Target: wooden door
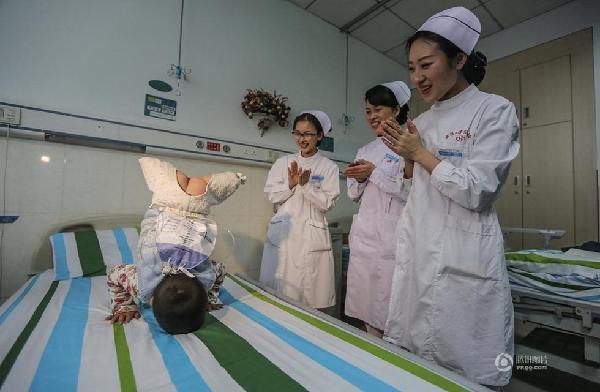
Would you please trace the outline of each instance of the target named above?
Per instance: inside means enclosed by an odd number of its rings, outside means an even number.
[[[572,122],[568,121],[554,124],[523,129],[523,222],[525,227],[530,228],[553,229],[566,229],[566,235],[560,240],[552,241],[552,247],[557,248],[574,245],[574,194],[573,163]],[[542,243],[538,237],[526,235],[524,239],[525,248],[539,248]]]
[[[563,239],[552,242],[552,248],[574,245],[574,221],[573,134],[571,92],[571,58],[567,55],[525,68],[521,72],[523,175],[523,226],[530,228],[553,229],[563,229],[567,231]],[[533,236],[524,236],[524,244],[526,248],[541,247],[541,240]]]

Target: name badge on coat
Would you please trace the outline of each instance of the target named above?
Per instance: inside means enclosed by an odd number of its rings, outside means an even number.
[[[459,150],[455,149],[440,149],[439,148],[438,153],[441,157],[463,157],[463,152]]]
[[[399,161],[399,157],[393,155],[389,153],[386,153],[384,158],[385,162],[390,163],[398,163]]]
[[[324,176],[320,175],[311,175],[310,180],[309,180],[311,184],[320,186],[324,179]]]

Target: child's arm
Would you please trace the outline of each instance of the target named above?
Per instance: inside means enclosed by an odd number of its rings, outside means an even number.
[[[222,263],[211,260],[216,273],[216,278],[215,282],[212,287],[208,291],[208,302],[207,307],[209,311],[221,309],[223,305],[219,298],[219,294],[220,288],[225,278],[225,267]]]
[[[139,309],[134,300],[138,294],[137,269],[136,265],[117,265],[110,270],[107,275],[107,281],[111,302],[112,314],[104,318],[112,323],[127,323],[132,319],[140,317]]]

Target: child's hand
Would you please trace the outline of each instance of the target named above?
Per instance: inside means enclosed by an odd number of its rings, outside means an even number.
[[[207,311],[211,312],[210,311],[222,309],[224,305],[219,303],[213,303],[215,304],[209,303],[207,305]]]
[[[136,311],[128,311],[115,313],[107,316],[105,319],[111,322],[111,324],[117,323],[118,324],[126,324],[130,321],[134,319],[138,319],[142,316],[141,315],[139,311],[135,310]]]

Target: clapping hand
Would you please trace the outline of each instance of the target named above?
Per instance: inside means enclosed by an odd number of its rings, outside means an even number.
[[[366,160],[362,159],[358,159],[357,161],[351,162],[343,172],[347,177],[353,178],[360,182],[364,182],[372,173],[375,168],[374,164]]]
[[[310,169],[304,170],[298,166],[297,161],[292,161],[288,170],[288,181],[289,189],[293,189],[297,184],[303,185],[307,183],[310,178],[311,171]]]
[[[311,171],[310,169],[304,170],[300,168],[299,173],[300,171],[299,177],[299,181],[300,185],[304,185],[308,182],[310,178]]]
[[[293,189],[299,182],[299,177],[298,166],[296,161],[292,161],[290,165],[290,167],[288,167],[288,183],[289,189]]]
[[[387,120],[383,125],[383,141],[386,146],[399,155],[408,160],[414,160],[417,154],[423,147],[419,133],[413,122],[409,119],[407,123],[407,130],[403,130],[396,120]]]

